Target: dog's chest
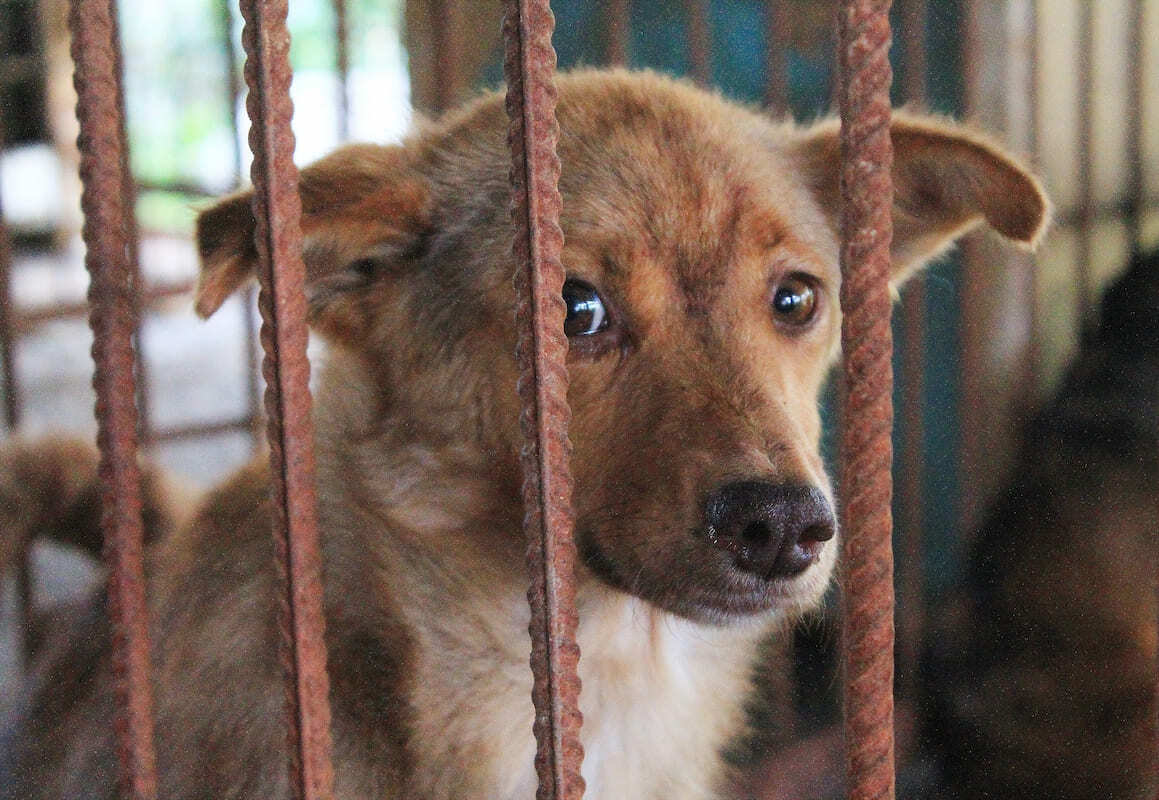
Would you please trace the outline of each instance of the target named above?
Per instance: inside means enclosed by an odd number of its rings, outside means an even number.
[[[720,751],[741,727],[756,634],[694,625],[627,598],[618,598],[607,607],[581,615],[580,631],[583,729],[585,797],[595,800],[703,800],[716,797],[722,775]],[[471,728],[496,734],[487,737],[490,748],[468,747],[490,763],[476,763],[473,768],[490,776],[481,781],[467,780],[490,798],[528,800],[535,795],[535,775],[531,764],[535,745],[531,738],[530,677],[524,658],[491,673],[487,686],[471,694],[485,699],[472,705],[477,716]]]

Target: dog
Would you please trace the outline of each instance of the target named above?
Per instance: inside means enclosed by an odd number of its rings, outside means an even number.
[[[930,712],[926,722],[926,748],[944,763],[947,798],[1019,797],[1028,799],[1145,798],[1155,797],[1156,534],[1159,526],[1159,251],[1137,256],[1104,296],[1098,330],[1084,342],[1058,393],[1027,425],[1016,475],[975,537],[967,581],[942,610],[925,669]]]
[[[835,565],[837,543],[832,491],[819,454],[818,394],[839,349],[839,130],[835,120],[795,128],[687,84],[650,73],[582,71],[558,77],[562,210],[577,538],[584,761],[588,798],[695,799],[726,796],[731,777],[720,752],[746,728],[745,706],[759,645],[820,601]],[[530,798],[535,795],[525,566],[521,516],[507,121],[501,96],[493,92],[421,128],[399,146],[350,145],[302,171],[300,185],[310,324],[329,345],[318,372],[314,410],[337,798]],[[147,557],[158,768],[166,798],[289,798],[266,467],[257,462],[207,494],[186,524],[157,538]],[[982,221],[1013,241],[1033,246],[1047,224],[1049,205],[1035,177],[997,146],[949,121],[899,113],[890,128],[895,150],[894,279],[898,283]],[[15,785],[21,798],[112,798],[115,760],[106,625],[96,613],[80,644],[37,673],[52,677],[34,701]],[[202,262],[196,309],[206,317],[255,273],[250,195],[237,194],[202,212],[195,233]]]

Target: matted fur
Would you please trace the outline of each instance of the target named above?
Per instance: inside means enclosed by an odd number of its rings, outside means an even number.
[[[719,753],[744,727],[743,707],[759,642],[820,600],[835,562],[836,541],[823,543],[814,564],[797,577],[769,580],[742,573],[705,536],[705,498],[732,480],[831,490],[819,456],[817,395],[837,350],[836,127],[782,125],[710,93],[652,74],[592,71],[559,77],[565,268],[600,291],[614,322],[607,336],[573,340],[570,361],[578,544],[584,559],[579,578],[584,773],[592,800],[716,797],[728,781]],[[303,220],[312,324],[329,342],[316,393],[317,453],[338,798],[532,798],[533,786],[528,621],[520,503],[506,119],[500,95],[491,94],[418,131],[399,147],[347,147],[302,172]],[[266,479],[254,465],[208,496],[190,524],[155,547],[149,560],[160,778],[166,798],[287,798]],[[1031,243],[1046,225],[1047,203],[1033,177],[997,148],[948,123],[905,115],[895,121],[898,280],[983,219],[1010,237]],[[58,680],[90,670],[67,697],[50,687],[29,729],[31,752],[19,776],[21,797],[110,797],[111,740],[106,651],[99,645],[56,663]],[[202,213],[197,234],[204,264],[197,309],[210,315],[255,269],[249,200],[240,194]],[[774,319],[769,302],[787,274],[808,275],[819,301],[812,323],[792,331]]]

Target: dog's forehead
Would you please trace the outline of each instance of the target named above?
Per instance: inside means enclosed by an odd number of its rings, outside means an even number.
[[[559,108],[564,228],[572,240],[593,241],[603,248],[610,266],[629,268],[630,254],[646,253],[650,262],[664,264],[693,305],[710,302],[712,294],[728,279],[729,270],[748,253],[759,253],[772,248],[821,219],[802,179],[788,166],[784,154],[778,152],[774,125],[749,111],[683,85],[666,82],[612,82],[594,87],[565,85]]]

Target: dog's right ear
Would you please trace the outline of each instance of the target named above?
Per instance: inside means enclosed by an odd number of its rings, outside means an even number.
[[[302,207],[303,258],[305,262],[310,321],[316,327],[350,331],[351,325],[357,326],[357,295],[416,252],[430,226],[428,182],[411,166],[410,153],[402,146],[350,145],[301,170],[299,184]],[[229,196],[201,213],[197,219],[196,238],[201,261],[201,272],[196,293],[196,312],[203,317],[209,317],[239,286],[255,274],[258,256],[254,238],[256,223],[252,209],[252,190]]]

